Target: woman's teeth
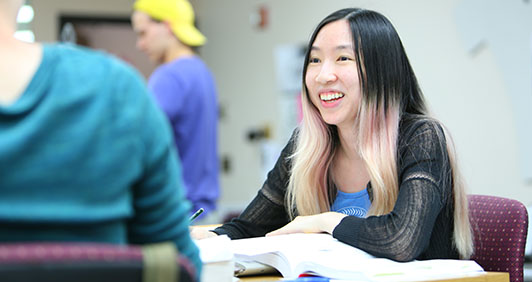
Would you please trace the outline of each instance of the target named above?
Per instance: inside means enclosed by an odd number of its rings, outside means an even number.
[[[342,93],[336,92],[338,93],[332,93],[320,94],[320,99],[323,101],[327,102],[339,99],[344,97],[344,94]]]

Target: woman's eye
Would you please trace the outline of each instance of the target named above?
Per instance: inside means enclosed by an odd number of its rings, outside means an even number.
[[[352,60],[350,58],[345,56],[340,56],[338,60],[341,61],[345,61]]]
[[[317,58],[310,58],[309,61],[309,63],[318,63],[321,61]]]

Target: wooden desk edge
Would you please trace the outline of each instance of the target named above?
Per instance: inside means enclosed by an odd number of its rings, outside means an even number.
[[[440,280],[434,280],[431,282],[509,282],[509,273],[503,272],[485,272],[487,273],[468,277],[455,278]]]
[[[467,277],[453,278],[441,280],[430,280],[430,282],[509,282],[509,274],[504,272],[486,272],[486,273],[478,275]],[[269,281],[280,281],[283,277],[275,276],[250,276],[248,277],[242,277],[237,281],[244,282],[248,282]]]

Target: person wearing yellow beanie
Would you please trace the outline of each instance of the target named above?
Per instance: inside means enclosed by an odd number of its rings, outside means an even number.
[[[202,46],[206,41],[205,37],[194,25],[195,16],[191,4],[186,0],[139,0],[134,3],[134,12],[132,16],[132,23],[137,35],[137,48],[144,52],[149,56],[151,60],[158,64],[168,62],[182,55],[188,55],[193,54],[193,47]]]
[[[180,41],[185,44],[191,46],[201,46],[206,42],[206,38],[204,36],[194,25],[194,12],[191,5],[188,1],[184,0],[179,1],[175,0],[137,0],[134,5],[134,9],[145,13],[155,20],[167,22],[171,30]]]
[[[194,205],[191,213],[202,208],[206,211],[194,223],[207,223],[205,217],[216,208],[216,202],[219,196],[219,178],[217,142],[218,107],[216,86],[213,75],[207,66],[195,53],[195,47],[201,46],[206,42],[206,38],[194,25],[195,16],[191,4],[186,0],[137,0],[133,5],[132,23],[137,36],[137,48],[147,54],[152,62],[159,65],[150,76],[148,86],[159,105],[166,114],[172,126],[175,142],[182,164],[183,176],[187,198]]]

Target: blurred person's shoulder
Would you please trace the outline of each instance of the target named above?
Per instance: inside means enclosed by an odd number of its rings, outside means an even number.
[[[67,79],[77,79],[84,83],[97,80],[104,83],[107,82],[116,83],[123,79],[144,81],[137,70],[122,60],[102,50],[97,50],[77,45],[56,43],[45,45],[52,58],[53,66],[57,74]]]
[[[107,52],[69,44],[47,44],[45,48],[45,60],[44,64],[46,75],[47,99],[52,105],[62,107],[68,106],[75,107],[83,105],[84,111],[78,111],[94,119],[114,119],[116,124],[126,124],[138,120],[155,106],[151,106],[152,102],[144,80],[138,71],[127,63]],[[101,113],[96,116],[92,113]]]

